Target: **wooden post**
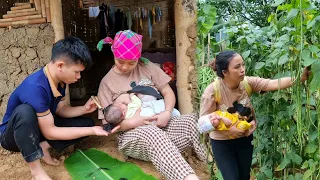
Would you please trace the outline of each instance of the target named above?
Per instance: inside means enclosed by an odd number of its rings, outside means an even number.
[[[62,10],[62,5],[61,0],[50,0],[50,5],[51,19],[51,23],[53,27],[55,34],[55,42],[65,38],[64,35],[63,17]],[[70,96],[69,91],[69,87],[67,84],[66,91],[66,96],[65,94],[67,104],[70,104]]]
[[[36,9],[39,13],[40,15],[41,13],[41,0],[34,0],[35,7]]]
[[[45,0],[41,0],[41,7],[42,17],[46,17],[46,11]]]
[[[45,0],[45,9],[47,18],[47,22],[51,22],[51,18],[50,5],[50,0]]]
[[[192,89],[196,87],[190,87],[192,83],[189,83],[189,78],[190,72],[194,66],[192,60],[190,56],[186,55],[188,49],[191,45],[190,38],[187,34],[187,30],[190,30],[190,27],[196,34],[196,15],[195,13],[197,9],[195,0],[186,2],[188,3],[183,3],[184,0],[175,0],[174,8],[175,16],[175,24],[176,46],[176,50],[177,82],[176,87],[177,85],[178,100],[179,110],[181,114],[192,113],[194,109],[193,110],[192,97]]]

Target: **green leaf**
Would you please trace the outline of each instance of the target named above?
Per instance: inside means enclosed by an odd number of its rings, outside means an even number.
[[[283,55],[279,58],[278,65],[282,65],[288,62],[289,59],[288,54],[285,54]]]
[[[311,142],[315,140],[318,136],[318,131],[317,130],[313,130],[309,132],[309,138]]]
[[[305,151],[305,153],[310,154],[314,153],[317,149],[317,145],[313,144],[315,143],[310,143],[306,146]]]
[[[314,45],[311,45],[309,48],[312,53],[318,53],[320,51],[318,47]]]
[[[272,14],[270,15],[269,16],[267,20],[268,20],[268,24],[269,23],[274,19],[275,15],[273,14]]]
[[[242,40],[244,37],[245,39],[245,36],[241,36],[237,38],[236,42],[238,42]]]
[[[308,170],[304,173],[303,178],[303,180],[309,180],[311,176],[313,173],[313,171],[309,170]]]
[[[312,80],[310,84],[310,91],[313,92],[319,89],[320,89],[320,77],[319,79],[320,75],[320,62],[316,62],[318,63],[314,63],[311,67],[311,70],[313,74],[313,76]]]
[[[203,11],[205,14],[208,14],[210,11],[212,7],[209,5],[208,6],[204,6]]]
[[[286,34],[284,35],[283,35],[280,37],[279,38],[280,41],[289,41],[290,37]]]
[[[304,176],[300,173],[296,173],[295,176],[295,180],[301,180],[303,177]]]
[[[253,38],[247,37],[246,38],[249,45],[253,44],[255,40]]]
[[[288,14],[286,20],[287,18],[287,21],[291,20],[292,18],[296,17],[299,11],[298,9],[291,9]]]
[[[305,49],[303,50],[301,56],[302,54],[302,59],[304,60],[303,65],[305,66],[309,66],[317,61],[317,60],[311,57],[310,58],[310,53],[311,53],[309,49]]]
[[[273,174],[272,169],[268,167],[266,165],[262,167],[261,170],[266,176],[267,177],[270,179],[272,178]]]
[[[308,161],[305,161],[302,166],[301,169],[305,169],[308,168],[309,164]]]
[[[250,54],[250,50],[248,50],[242,53],[242,58],[244,59],[248,58]]]
[[[290,4],[283,4],[285,5],[281,5],[277,7],[277,10],[285,10],[293,8],[292,7],[292,5]]]
[[[293,153],[292,159],[291,160],[298,165],[300,165],[302,162],[302,158],[297,154]]]
[[[132,179],[141,179],[156,180],[156,178],[150,175],[145,174],[138,166],[132,163],[122,162],[114,158],[103,152],[96,149],[88,149],[90,150],[83,151],[79,150],[64,161],[65,166],[73,180],[101,179],[112,180],[117,180],[121,178]]]
[[[289,163],[290,165],[290,160],[285,156],[282,160],[280,164],[276,169],[275,171],[282,171]]]
[[[308,29],[314,26],[317,20],[318,22],[320,19],[320,15],[318,16],[312,20],[307,23],[307,29]]]
[[[257,64],[256,62],[255,69],[257,70],[262,69],[260,68],[264,67],[265,63],[263,62],[258,62]]]
[[[272,4],[271,5],[272,7],[276,7],[283,3],[284,2],[286,1],[284,0],[274,0],[276,1]]]

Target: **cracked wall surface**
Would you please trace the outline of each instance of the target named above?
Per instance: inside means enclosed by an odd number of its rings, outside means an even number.
[[[0,28],[0,123],[1,121],[6,109],[8,99],[13,90],[20,84],[23,79],[50,61],[51,54],[51,50],[54,42],[54,32],[51,24],[42,24],[40,25],[31,25],[8,28]]]

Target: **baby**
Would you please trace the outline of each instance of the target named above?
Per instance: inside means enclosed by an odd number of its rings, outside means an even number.
[[[236,126],[238,129],[243,130],[247,130],[251,128],[251,124],[247,122],[248,117],[251,113],[250,109],[236,102],[233,103],[234,107],[228,108],[228,112],[216,111],[214,113],[200,117],[198,121],[198,128],[201,134],[202,133],[209,131],[211,131],[213,128],[217,130],[229,130],[231,126],[235,124],[239,121],[239,122]],[[211,121],[211,116],[218,116],[221,120],[217,120]]]
[[[149,95],[145,95],[138,93],[137,95],[133,93],[129,93],[131,94],[124,94],[120,95],[114,103],[106,107],[104,111],[105,120],[110,124],[114,125],[118,124],[124,120],[133,117],[136,112],[140,107],[141,109],[140,116],[153,116],[165,111],[165,104],[163,99],[157,100],[156,98]],[[180,113],[177,109],[173,109],[172,113],[171,114],[172,117],[181,115],[180,114]]]

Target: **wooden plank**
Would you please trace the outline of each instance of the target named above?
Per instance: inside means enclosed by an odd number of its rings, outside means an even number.
[[[29,5],[25,5],[16,7],[11,7],[10,10],[13,11],[17,10],[26,9],[32,8],[31,5],[32,4],[27,4]]]
[[[14,14],[18,13],[27,12],[35,11],[37,9],[33,8],[29,8],[31,9],[24,9],[13,11],[7,11],[7,14]]]
[[[46,17],[46,13],[45,0],[41,0],[41,7],[42,17]]]
[[[51,18],[50,5],[50,1],[49,0],[45,0],[45,9],[47,18],[47,22],[51,22]]]
[[[4,19],[18,17],[23,16],[27,16],[39,14],[37,11],[33,11],[35,12],[26,12],[15,14],[3,15],[3,17]]]
[[[24,16],[11,18],[5,19],[0,19],[0,22],[4,22],[17,21],[25,20],[34,19],[40,18],[42,17],[40,14],[38,15]]]
[[[15,3],[15,5],[14,3],[15,7],[19,6],[28,5],[31,3]]]
[[[38,19],[23,20],[21,21],[5,22],[0,22],[0,28],[16,25],[23,25],[38,24],[46,23],[46,18],[40,18]]]

